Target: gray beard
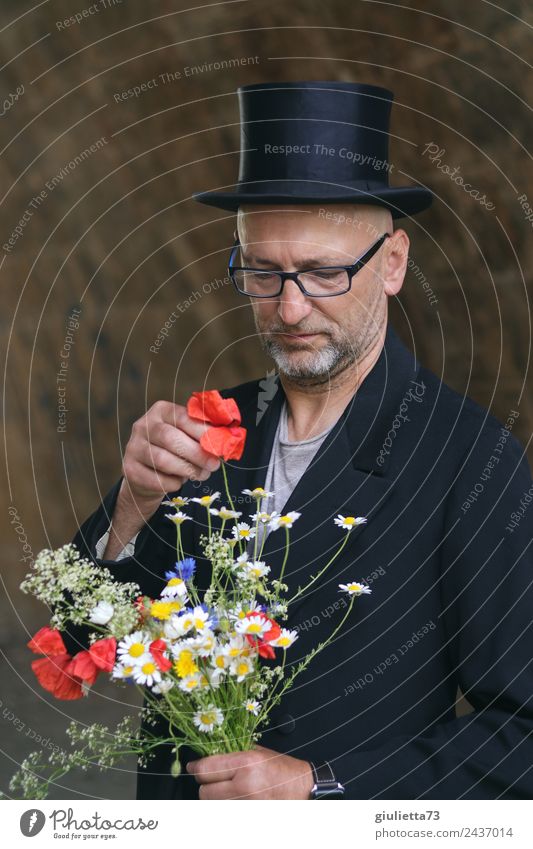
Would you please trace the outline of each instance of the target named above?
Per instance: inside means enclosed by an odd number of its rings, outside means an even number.
[[[262,348],[275,362],[280,372],[292,380],[299,383],[316,382],[326,382],[357,361],[360,357],[359,346],[350,344],[347,339],[345,344],[334,343],[331,339],[320,351],[315,352],[309,350],[306,362],[295,362],[293,356],[288,352],[277,342],[270,337],[259,334]]]

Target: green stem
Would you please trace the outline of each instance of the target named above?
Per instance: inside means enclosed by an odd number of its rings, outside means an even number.
[[[287,600],[287,605],[291,604],[314,584],[329,567],[340,554],[347,543],[351,531],[348,531],[342,543],[339,547],[337,551],[321,570],[312,578],[310,582],[303,587],[299,589],[291,599]]]

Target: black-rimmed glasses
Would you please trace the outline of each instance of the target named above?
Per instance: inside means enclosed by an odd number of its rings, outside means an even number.
[[[273,271],[255,268],[234,266],[233,262],[240,243],[237,238],[231,252],[228,265],[228,275],[239,293],[253,298],[278,298],[282,293],[287,278],[295,282],[304,295],[315,298],[320,297],[331,297],[347,293],[351,287],[352,279],[369,261],[373,257],[390,234],[385,233],[352,264],[347,266],[331,266],[303,269],[296,272]]]

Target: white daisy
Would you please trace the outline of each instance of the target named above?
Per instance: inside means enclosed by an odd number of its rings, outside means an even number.
[[[185,514],[180,511],[175,512],[177,513],[171,514],[164,514],[166,519],[167,518],[173,522],[177,525],[181,525],[185,520],[191,520],[191,517]]]
[[[271,623],[260,614],[241,619],[235,620],[235,631],[240,634],[249,634],[260,637],[272,627]]]
[[[263,511],[261,512],[256,512],[250,516],[251,520],[255,523],[259,522],[263,524],[266,524],[270,522],[279,515],[279,511],[274,511],[270,513]]]
[[[196,631],[201,631],[210,627],[211,625],[210,617],[210,613],[206,611],[200,606],[195,606],[192,612],[193,624]]]
[[[270,567],[266,565],[266,563],[262,561],[252,561],[247,563],[243,567],[243,571],[247,576],[259,579],[267,575],[270,571]]]
[[[209,657],[212,653],[216,646],[216,637],[212,630],[205,628],[195,637],[187,639],[186,643],[192,650],[195,654],[201,657]]]
[[[180,680],[179,685],[180,689],[186,692],[190,692],[194,690],[203,689],[210,684],[204,673],[198,672],[186,676]]]
[[[232,622],[237,619],[244,619],[247,613],[253,613],[262,614],[261,606],[258,602],[252,601],[245,601],[241,602],[237,602],[234,606],[228,613],[228,619]]]
[[[221,507],[220,509],[215,508],[211,508],[209,511],[211,514],[217,516],[223,520],[236,519],[240,517],[242,513],[237,511],[233,511],[225,507]]]
[[[152,692],[160,695],[164,694],[170,691],[174,686],[174,681],[168,678],[163,679],[152,687]]]
[[[265,498],[269,498],[274,496],[274,492],[270,492],[261,487],[257,487],[252,490],[248,489],[241,490],[243,494],[248,495],[254,498],[259,500]]]
[[[340,514],[334,519],[335,524],[340,527],[344,529],[350,530],[366,522],[367,521],[366,517],[357,517],[349,516],[345,517]]]
[[[187,588],[185,582],[180,578],[176,576],[169,579],[165,587],[161,593],[161,598],[169,599],[178,598],[185,602],[187,595]]]
[[[89,620],[95,624],[100,625],[105,625],[112,619],[114,612],[114,606],[109,602],[102,600],[97,603],[95,607],[93,607],[89,614]]]
[[[255,716],[259,715],[260,708],[260,704],[257,700],[251,699],[244,699],[243,705],[249,713],[251,713]]]
[[[216,492],[211,495],[207,495],[200,497],[196,497],[191,499],[192,501],[201,505],[208,508],[211,507],[212,503],[220,497],[220,492]]]
[[[195,712],[193,716],[193,721],[200,731],[206,732],[210,732],[217,726],[222,725],[224,719],[222,710],[210,703],[206,708],[202,708]]]
[[[244,656],[234,659],[231,663],[229,669],[230,673],[236,678],[237,682],[241,682],[250,674],[254,671],[254,664],[250,658]]]
[[[154,661],[150,657],[150,659],[145,658],[143,663],[140,665],[135,665],[133,671],[133,677],[136,683],[149,686],[150,687],[161,682],[161,673]]]
[[[193,612],[191,609],[178,614],[173,614],[170,619],[170,625],[174,633],[173,636],[178,637],[184,636],[193,630],[195,622]]]
[[[269,641],[270,645],[281,648],[286,649],[290,647],[298,637],[297,631],[295,630],[292,631],[284,628],[276,639]]]
[[[134,666],[130,664],[125,665],[120,663],[116,663],[114,667],[111,674],[112,679],[119,680],[128,679],[132,677]]]
[[[212,655],[211,662],[214,668],[217,672],[222,673],[228,668],[230,661],[227,652],[223,648],[219,647]]]
[[[127,636],[119,642],[117,649],[117,654],[118,660],[122,663],[126,663],[135,665],[139,664],[146,654],[149,654],[149,647],[152,639],[149,635],[142,631],[138,631]]]
[[[347,584],[340,584],[339,586],[340,590],[344,591],[351,595],[359,596],[363,594],[370,594],[372,591],[368,586],[362,583],[356,582],[351,582]]]
[[[189,503],[190,499],[186,497],[177,496],[169,500],[162,501],[161,504],[165,506],[175,507],[177,509],[187,505]]]
[[[233,537],[238,540],[239,539],[253,539],[256,534],[255,530],[248,523],[240,522],[233,526],[232,531]]]
[[[222,650],[227,657],[231,659],[251,654],[252,648],[242,634],[236,634],[231,636],[228,642],[223,646]]]
[[[274,518],[269,524],[269,528],[272,530],[276,530],[281,527],[292,528],[294,523],[301,515],[299,512],[291,511],[284,515],[279,515]]]
[[[221,681],[226,674],[224,669],[216,668],[209,668],[206,672],[210,688],[216,688],[220,687]]]

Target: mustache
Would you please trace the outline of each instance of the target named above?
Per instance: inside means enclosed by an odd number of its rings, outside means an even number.
[[[331,336],[331,330],[324,328],[309,328],[298,326],[287,327],[279,324],[273,324],[266,326],[260,327],[260,332],[263,334],[267,334],[282,333],[291,335],[302,334],[310,334],[321,333]]]

